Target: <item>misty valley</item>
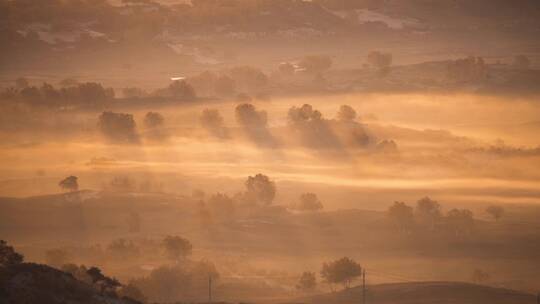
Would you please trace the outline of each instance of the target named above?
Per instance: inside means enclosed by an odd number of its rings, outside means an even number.
[[[231,0],[121,0],[0,0],[0,300],[0,304],[55,304],[220,303],[287,304],[540,303],[540,39],[540,6],[533,0],[498,1]]]

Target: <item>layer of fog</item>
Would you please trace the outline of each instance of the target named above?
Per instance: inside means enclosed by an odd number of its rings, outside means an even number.
[[[191,104],[155,109],[164,119],[161,137],[156,139],[156,132],[145,123],[146,110],[130,109],[119,111],[134,114],[140,144],[130,145],[116,144],[104,139],[97,128],[98,113],[81,113],[58,119],[69,121],[75,131],[65,138],[44,131],[40,134],[5,134],[1,171],[6,178],[0,188],[2,195],[20,196],[58,192],[57,182],[60,177],[75,174],[81,178],[81,188],[101,190],[104,183],[116,176],[131,175],[142,181],[150,176],[163,186],[163,191],[186,194],[195,188],[205,188],[209,185],[217,185],[216,190],[231,194],[239,180],[259,172],[269,175],[280,184],[307,189],[317,189],[328,202],[328,208],[373,206],[373,202],[389,202],[399,198],[435,193],[452,202],[538,202],[540,185],[538,173],[532,168],[540,162],[537,136],[540,113],[535,100],[467,95],[386,95],[375,94],[293,98],[251,102],[253,107],[244,107],[241,115],[234,111],[241,101],[204,104]],[[307,110],[321,116],[322,121],[303,120],[292,125],[288,113],[291,108],[301,109],[304,104],[312,105]],[[358,113],[351,123],[339,123],[336,117],[341,105],[350,105]],[[344,191],[348,193],[363,193],[367,201],[350,198],[336,202],[335,197]],[[278,195],[278,202],[283,203],[298,193],[284,192]]]

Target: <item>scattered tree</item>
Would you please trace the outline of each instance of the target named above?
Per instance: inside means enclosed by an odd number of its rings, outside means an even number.
[[[238,123],[249,138],[256,143],[262,146],[271,147],[275,147],[276,143],[272,135],[269,131],[267,127],[267,115],[266,111],[262,110],[258,111],[253,104],[245,103],[237,106],[235,110],[236,119]]]
[[[346,105],[342,105],[339,110],[338,114],[337,115],[338,120],[346,122],[354,121],[356,119],[357,115],[356,111],[350,106]]]
[[[113,88],[104,88],[100,83],[87,82],[89,83],[82,83],[75,87],[77,90],[78,96],[80,100],[87,103],[92,104],[103,101],[113,99],[115,94]]]
[[[167,256],[171,259],[177,261],[184,259],[192,253],[192,245],[190,241],[186,239],[179,236],[168,236],[162,241],[162,245],[165,251]]]
[[[154,112],[148,112],[145,116],[144,121],[145,128],[152,129],[163,127],[165,121],[164,117],[160,113]]]
[[[288,114],[288,119],[289,123],[293,125],[304,124],[308,122],[316,121],[320,121],[322,119],[322,115],[319,111],[314,109],[310,104],[305,104],[300,107],[294,106],[289,109]]]
[[[268,176],[261,174],[256,174],[258,175],[248,177],[245,184],[247,191],[247,195],[257,203],[261,203],[265,205],[270,205],[274,199],[276,192],[276,186],[274,182],[270,180]]]
[[[238,105],[235,110],[236,118],[238,123],[246,127],[254,128],[266,127],[267,123],[267,113],[264,111],[257,111],[254,105],[247,103],[243,103],[245,104]]]
[[[228,138],[228,131],[225,126],[223,118],[217,109],[204,109],[201,115],[200,120],[201,125],[210,133],[215,136],[219,138]]]
[[[318,211],[323,209],[323,205],[321,201],[319,199],[316,194],[312,193],[303,193],[300,197],[299,202],[293,205],[293,209],[301,211]]]
[[[413,208],[407,205],[403,202],[396,202],[391,206],[390,206],[387,212],[388,215],[392,221],[397,226],[399,230],[407,232],[411,229],[414,224]]]
[[[421,225],[427,226],[429,229],[434,230],[441,217],[441,213],[440,206],[438,202],[433,200],[428,197],[424,197],[417,202],[415,213],[416,217]]]
[[[192,86],[185,81],[181,80],[183,81],[174,81],[169,85],[167,89],[168,91],[167,97],[171,97],[175,99],[182,100],[191,100],[195,98],[196,97],[196,93]]]
[[[78,182],[78,178],[75,176],[69,176],[59,182],[59,186],[64,190],[71,191],[69,192],[74,192],[78,190],[79,188]]]
[[[101,293],[106,294],[114,294],[117,288],[121,286],[121,285],[116,279],[108,277],[103,274],[99,268],[95,267],[90,267],[87,271],[92,283]]]
[[[316,276],[314,272],[303,272],[298,281],[296,285],[296,288],[301,291],[306,292],[311,291],[315,289],[317,283],[316,280]]]
[[[219,279],[219,275],[214,264],[206,261],[194,262],[187,261],[179,265],[169,266],[162,266],[152,270],[148,276],[132,280],[130,283],[140,289],[147,298],[149,302],[170,303],[200,303],[206,300],[206,296],[208,291],[208,278],[211,277],[214,283]]]
[[[329,263],[324,263],[321,271],[321,275],[327,283],[332,284],[342,284],[345,288],[349,288],[351,283],[357,278],[361,276],[362,272],[362,267],[357,263],[353,260],[347,257],[342,258],[337,260]]]
[[[133,115],[129,114],[109,112],[103,112],[99,118],[98,126],[102,133],[109,139],[117,143],[139,143],[139,137],[136,131],[136,124],[133,118]]]

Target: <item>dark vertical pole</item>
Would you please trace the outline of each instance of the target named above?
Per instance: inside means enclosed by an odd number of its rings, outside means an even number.
[[[208,289],[209,303],[212,303],[212,279],[210,274],[209,277],[209,282]]]
[[[363,281],[362,286],[363,284],[362,293],[362,303],[365,304],[366,302],[366,292],[365,277],[366,273],[365,270],[363,270],[362,275],[362,283]]]

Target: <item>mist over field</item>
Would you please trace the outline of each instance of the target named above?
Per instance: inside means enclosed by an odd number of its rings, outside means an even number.
[[[540,41],[540,7],[536,1],[476,1],[194,0],[190,1],[106,0],[0,0],[0,295],[0,304],[37,303],[313,303],[534,303],[540,299]]]

